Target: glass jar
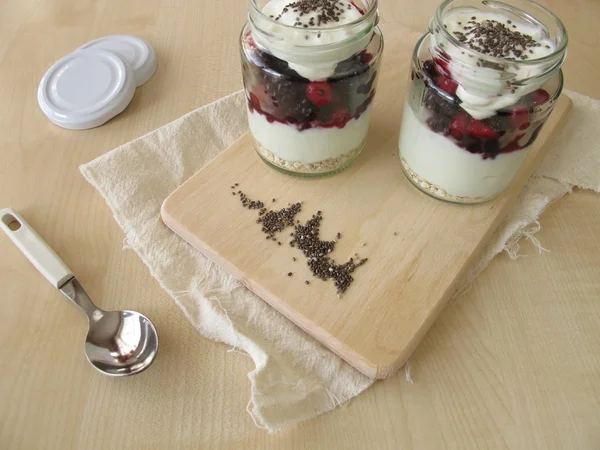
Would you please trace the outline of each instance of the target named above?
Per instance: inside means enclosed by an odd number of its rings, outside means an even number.
[[[563,86],[562,65],[566,57],[567,34],[563,24],[554,14],[536,3],[526,0],[481,1],[467,0],[446,0],[438,8],[430,24],[429,31],[417,42],[412,59],[411,80],[404,109],[399,145],[399,153],[404,173],[413,184],[426,193],[439,199],[461,203],[476,203],[493,199],[509,186],[554,106]]]
[[[256,151],[265,162],[279,171],[300,176],[321,176],[338,172],[352,163],[364,147],[377,80],[384,40],[378,27],[377,0],[354,1],[346,0],[324,0],[291,2],[287,0],[250,0],[248,20],[242,31],[240,39],[243,79],[247,100],[249,124]]]

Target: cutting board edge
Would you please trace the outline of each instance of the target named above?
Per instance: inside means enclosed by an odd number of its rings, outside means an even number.
[[[205,256],[213,261],[239,281],[252,292],[276,310],[292,323],[299,327],[320,343],[328,342],[327,347],[362,373],[371,378],[382,378],[393,374],[400,366],[402,357],[395,357],[390,361],[375,362],[370,360],[346,345],[340,340],[323,329],[298,312],[286,308],[287,304],[283,301],[271,302],[278,297],[270,294],[259,283],[254,283],[243,276],[238,268],[219,257],[218,253],[207,244],[196,236],[177,227],[178,223],[169,212],[169,205],[176,197],[174,191],[162,204],[160,212],[163,223],[176,234]],[[385,376],[381,376],[382,372]]]
[[[252,292],[284,316],[289,321],[299,327],[312,337],[369,378],[376,379],[385,379],[395,374],[406,362],[452,297],[456,290],[456,286],[464,273],[473,261],[483,250],[485,240],[474,250],[461,269],[460,274],[436,303],[432,305],[432,313],[419,323],[409,341],[405,342],[395,354],[381,354],[375,359],[366,356],[313,322],[298,311],[289,308],[286,302],[281,300],[260,285],[244,277],[240,269],[219,256],[218,252],[197,236],[178,227],[178,223],[169,212],[169,196],[161,205],[161,217],[166,226],[183,239],[230,274]],[[495,231],[493,226],[488,233]]]

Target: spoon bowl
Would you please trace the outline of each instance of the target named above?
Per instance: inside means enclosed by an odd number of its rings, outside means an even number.
[[[102,373],[112,376],[124,376],[137,374],[149,367],[154,360],[158,351],[158,334],[153,324],[142,314],[132,311],[105,311],[96,307],[76,278],[73,277],[58,289],[85,313],[89,322],[89,328],[84,348],[86,357],[92,366]]]
[[[97,322],[90,322],[90,328],[86,338],[85,347],[85,353],[88,360],[97,370],[108,375],[115,376],[133,375],[141,372],[150,366],[156,355],[158,348],[158,341],[156,329],[150,321],[142,314],[132,311],[111,311],[107,312],[99,310]]]

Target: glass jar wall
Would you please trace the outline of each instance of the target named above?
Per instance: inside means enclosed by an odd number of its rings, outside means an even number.
[[[561,67],[566,57],[567,36],[563,24],[551,12],[529,0],[508,0],[504,3],[448,0],[441,4],[430,24],[430,31],[418,41],[413,54],[411,79],[404,110],[399,145],[401,164],[408,179],[421,190],[440,199],[462,203],[475,203],[490,200],[506,189],[521,166],[531,145],[538,135],[562,90],[563,81]]]
[[[377,26],[377,0],[358,2],[342,0],[304,1],[275,0],[267,1],[251,0],[247,24],[243,28],[240,40],[244,86],[247,98],[249,124],[256,150],[262,159],[277,170],[300,176],[321,176],[337,172],[348,166],[363,149],[369,125],[370,114],[376,88],[378,71],[383,47],[383,38]]]

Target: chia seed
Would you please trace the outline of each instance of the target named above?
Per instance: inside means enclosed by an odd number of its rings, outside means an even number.
[[[367,262],[367,258],[359,259],[357,255],[343,264],[338,264],[329,255],[333,250],[337,241],[324,241],[319,238],[320,227],[323,216],[320,210],[315,214],[304,225],[295,217],[302,209],[302,202],[288,203],[288,207],[278,210],[270,210],[266,208],[263,202],[252,200],[242,191],[238,191],[242,206],[248,209],[259,209],[257,223],[262,225],[261,231],[266,234],[265,239],[276,241],[280,247],[282,243],[275,238],[275,234],[280,232],[289,227],[293,227],[294,231],[289,235],[292,239],[289,243],[290,247],[298,247],[307,259],[307,264],[314,276],[325,281],[329,279],[333,280],[339,296],[346,291],[354,279],[351,274],[359,267]],[[341,232],[336,233],[337,240],[341,238]],[[291,277],[293,273],[289,272],[287,276]],[[298,260],[293,256],[293,261]],[[309,284],[307,279],[305,284]]]
[[[517,28],[509,19],[506,25],[495,20],[483,20],[479,22],[474,22],[476,16],[473,16],[471,21],[467,22],[474,25],[470,27],[463,27],[464,33],[460,32],[454,32],[458,40],[474,50],[484,54],[499,58],[511,59],[515,57],[519,59],[527,59],[522,57],[525,52],[534,53],[529,49],[540,46],[540,45],[532,36],[513,30]]]

